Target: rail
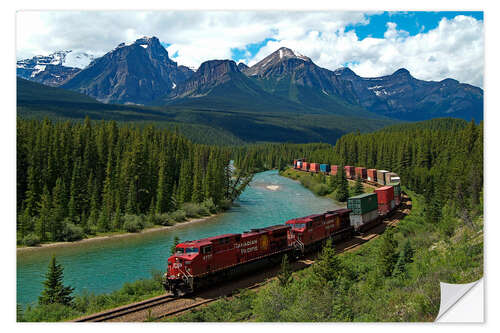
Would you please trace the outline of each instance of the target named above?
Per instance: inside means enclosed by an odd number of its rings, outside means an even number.
[[[163,295],[157,297],[135,303],[125,305],[120,307],[75,319],[73,322],[102,322],[127,315],[136,312],[171,302],[175,301],[177,299],[169,295]]]

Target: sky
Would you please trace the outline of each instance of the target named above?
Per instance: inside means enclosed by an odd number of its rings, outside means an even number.
[[[38,54],[46,55],[58,50],[71,50],[90,53],[99,56],[109,52],[122,42],[130,43],[143,36],[157,36],[169,53],[170,57],[180,65],[196,68],[204,61],[215,59],[231,59],[251,66],[280,47],[285,46],[311,58],[318,66],[334,70],[345,65],[362,77],[373,77],[391,74],[399,68],[407,68],[417,79],[438,81],[448,78],[483,87],[484,58],[484,28],[482,12],[381,12],[331,11],[156,11],[152,12],[136,11],[18,11],[16,17],[16,59],[26,59]]]

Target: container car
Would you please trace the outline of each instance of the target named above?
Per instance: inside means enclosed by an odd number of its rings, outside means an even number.
[[[377,194],[373,193],[367,193],[359,195],[353,197],[349,197],[347,203],[347,208],[352,210],[352,214],[359,215],[375,210],[377,210],[378,205]]]
[[[330,174],[334,176],[337,175],[338,167],[337,165],[331,165],[331,169]]]
[[[367,169],[363,167],[356,167],[355,170],[355,174],[356,178],[367,179]]]
[[[385,175],[385,183],[386,185],[392,182],[391,179],[393,177],[397,177],[399,178],[397,174],[393,172],[387,172]]]
[[[309,170],[312,172],[316,172],[314,173],[320,172],[320,164],[318,163],[310,163]]]
[[[320,171],[324,173],[329,173],[331,169],[330,170],[330,165],[328,164],[320,164]]]
[[[301,165],[301,169],[304,171],[309,171],[309,163],[307,162],[302,162]]]
[[[367,169],[367,180],[372,182],[376,182],[377,180],[377,170],[375,169]]]
[[[381,185],[385,185],[386,183],[385,179],[385,174],[386,174],[390,171],[384,170],[377,170],[377,182]]]
[[[346,174],[346,178],[350,179],[354,179],[355,177],[355,167],[353,166],[344,166],[345,174]]]

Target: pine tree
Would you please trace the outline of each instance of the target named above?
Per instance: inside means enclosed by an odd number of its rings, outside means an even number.
[[[364,193],[364,189],[362,181],[360,177],[357,177],[354,189],[354,195],[359,195]]]
[[[180,242],[180,238],[177,236],[175,236],[174,239],[173,244],[171,248],[171,254],[174,254],[176,251],[176,247]]]
[[[286,287],[288,285],[292,282],[292,272],[290,269],[290,265],[289,263],[287,254],[285,254],[282,259],[281,268],[281,270],[279,274],[278,273],[278,278],[279,282],[282,287]]]
[[[51,262],[48,267],[48,271],[46,275],[46,279],[43,284],[44,284],[44,289],[39,299],[39,305],[53,304],[57,303],[70,306],[72,304],[73,298],[71,295],[73,291],[72,287],[63,285],[63,267],[59,264],[57,264],[55,256],[52,256]]]
[[[397,245],[397,241],[394,240],[393,233],[393,229],[386,230],[384,235],[383,235],[378,254],[378,264],[380,271],[383,276],[391,276],[395,265],[398,258],[398,255],[396,251]]]
[[[413,252],[414,252],[409,241],[410,240],[407,240],[404,245],[399,255],[393,271],[392,276],[402,278],[406,278],[408,275],[407,264],[413,262]]]
[[[47,231],[51,229],[52,214],[51,209],[51,198],[47,188],[47,186],[45,186],[41,197],[41,201],[39,205],[39,210],[40,214],[35,226],[35,233],[39,236],[41,241],[45,241],[48,240]]]
[[[343,268],[341,263],[335,252],[331,239],[328,239],[325,245],[322,250],[317,262],[313,266],[313,271],[316,276],[321,280],[328,282],[337,282],[341,276],[343,271]]]
[[[341,202],[346,202],[349,196],[349,187],[345,172],[343,166],[339,166],[339,170],[337,174],[338,176],[338,184],[337,195],[336,199]]]
[[[133,215],[137,214],[137,198],[136,183],[134,179],[131,179],[130,181],[128,194],[127,196],[126,213],[129,214]]]

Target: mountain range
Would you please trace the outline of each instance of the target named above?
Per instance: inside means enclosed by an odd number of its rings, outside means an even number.
[[[400,69],[390,75],[373,78],[362,78],[348,68],[341,68],[334,71],[318,66],[308,57],[285,47],[280,48],[249,68],[243,63],[237,64],[231,60],[210,60],[202,63],[196,71],[178,64],[170,58],[168,52],[156,37],[143,37],[128,45],[123,43],[101,57],[90,59],[88,65],[82,68],[67,66],[65,62],[57,59],[67,58],[69,53],[55,53],[47,58],[39,57],[18,61],[17,75],[22,78],[84,94],[105,103],[146,105],[215,111],[310,114],[324,114],[377,119],[420,120],[441,117],[450,117],[483,120],[483,89],[451,79],[439,81],[427,81],[415,79],[406,69]]]

